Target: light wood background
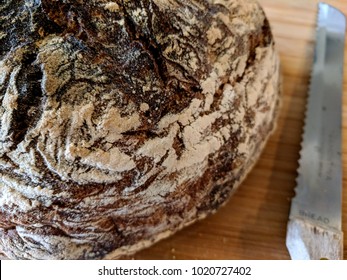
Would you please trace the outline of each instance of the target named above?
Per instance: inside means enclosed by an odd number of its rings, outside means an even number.
[[[304,109],[306,100],[308,80],[312,62],[315,22],[317,9],[316,0],[258,0],[263,6],[271,23],[282,65],[284,88],[282,108],[277,129],[275,133],[271,138],[260,160],[243,184],[226,206],[221,209],[214,215],[185,229],[173,236],[156,244],[150,248],[142,251],[133,256],[134,259],[245,259],[290,259],[285,244],[286,228],[290,206],[290,201],[294,193],[297,164],[303,123]],[[344,163],[344,190],[343,217],[343,229],[346,233],[344,239],[345,243],[344,254],[347,259],[347,145],[343,146]],[[347,143],[347,79],[345,79],[344,87],[345,95],[343,105],[344,112],[343,131],[344,143]],[[325,1],[337,7],[347,14],[347,0],[333,1]],[[347,58],[345,64],[345,78],[347,78]]]

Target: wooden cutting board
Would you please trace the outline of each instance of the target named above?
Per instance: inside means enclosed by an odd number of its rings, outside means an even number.
[[[282,65],[283,77],[283,103],[277,129],[271,138],[258,163],[240,188],[225,207],[219,210],[216,214],[185,229],[173,236],[156,244],[150,248],[142,251],[131,257],[135,259],[268,259],[290,259],[285,244],[287,222],[290,206],[290,201],[294,194],[296,171],[302,131],[304,111],[307,93],[308,80],[312,61],[316,14],[317,8],[315,0],[258,0],[263,6],[271,23]],[[347,259],[347,176],[344,176],[343,230],[346,231],[344,253]],[[337,7],[347,14],[347,0],[333,1],[325,1]],[[347,144],[343,147],[344,163],[344,175],[347,175]],[[343,128],[344,143],[347,143],[347,123],[344,119]],[[347,61],[345,59],[345,81],[344,88],[347,95]],[[347,96],[345,96],[343,104],[344,108],[343,115],[347,118]]]

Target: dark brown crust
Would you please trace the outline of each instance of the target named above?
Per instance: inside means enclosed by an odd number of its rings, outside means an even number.
[[[172,232],[217,209],[224,203],[249,170],[273,127],[278,105],[279,71],[269,24],[258,4],[253,1],[228,1],[223,5],[210,0],[181,1],[149,0],[134,1],[74,0],[57,1],[41,0],[29,5],[21,1],[8,1],[0,6],[0,108],[0,191],[0,251],[13,259],[100,259],[113,252],[116,258],[125,253],[129,246],[142,248],[141,240],[157,240],[161,233]],[[8,24],[8,17],[14,18],[14,25]]]

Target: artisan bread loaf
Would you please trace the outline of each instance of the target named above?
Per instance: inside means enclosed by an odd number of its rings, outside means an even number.
[[[8,0],[0,2],[0,253],[12,259],[88,259],[117,258],[137,251],[216,211],[237,188],[256,161],[274,127],[279,101],[279,65],[269,24],[259,4],[252,0],[115,0],[111,2],[104,0]]]

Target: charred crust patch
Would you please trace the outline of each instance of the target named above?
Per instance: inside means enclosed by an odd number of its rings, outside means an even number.
[[[16,86],[19,94],[18,98],[17,107],[13,114],[12,122],[10,125],[13,132],[12,136],[12,140],[15,147],[24,139],[27,129],[35,124],[41,116],[42,111],[41,100],[43,97],[41,86],[42,72],[38,65],[35,65],[36,55],[33,49],[33,52],[29,51],[24,54],[20,71],[16,80]]]

